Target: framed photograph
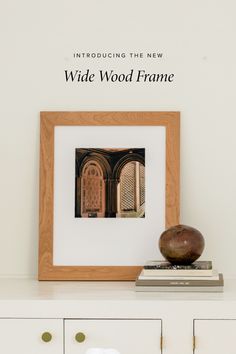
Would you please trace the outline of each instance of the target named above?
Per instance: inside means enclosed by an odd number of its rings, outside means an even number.
[[[41,112],[40,163],[40,227],[39,250],[39,280],[134,280],[147,260],[157,259],[159,255],[157,243],[160,235],[166,228],[179,223],[179,142],[180,116],[179,112]]]

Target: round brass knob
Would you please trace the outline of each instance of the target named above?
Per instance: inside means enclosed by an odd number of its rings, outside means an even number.
[[[41,337],[42,341],[46,342],[46,343],[51,341],[52,339],[52,334],[48,332],[44,332]]]
[[[75,336],[75,340],[80,343],[84,342],[86,337],[84,333],[80,332],[78,332]]]

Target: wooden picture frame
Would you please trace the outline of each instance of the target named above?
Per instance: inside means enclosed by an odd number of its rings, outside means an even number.
[[[41,280],[134,280],[142,268],[142,264],[132,265],[92,265],[92,261],[90,265],[55,265],[53,260],[54,248],[54,217],[55,197],[54,184],[55,180],[54,163],[55,158],[54,154],[55,134],[55,127],[105,127],[110,127],[113,129],[116,127],[133,127],[164,127],[165,131],[165,226],[166,228],[179,223],[179,172],[180,116],[180,112],[41,112],[40,159],[40,203],[39,242],[39,256],[38,279]]]

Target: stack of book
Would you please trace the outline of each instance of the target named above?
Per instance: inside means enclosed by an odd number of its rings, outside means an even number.
[[[172,265],[171,263],[164,261],[149,261],[144,266],[135,283],[135,291],[151,292],[154,291],[158,292],[162,291],[173,292],[222,292],[224,284],[222,273],[218,273],[217,269],[213,269],[211,261],[196,261],[189,265]]]

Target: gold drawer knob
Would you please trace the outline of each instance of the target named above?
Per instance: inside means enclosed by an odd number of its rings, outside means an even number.
[[[80,343],[84,342],[86,337],[84,333],[80,332],[78,332],[75,336],[75,340]]]
[[[41,337],[43,342],[47,342],[46,343],[51,341],[52,339],[52,334],[49,332],[44,332]]]

